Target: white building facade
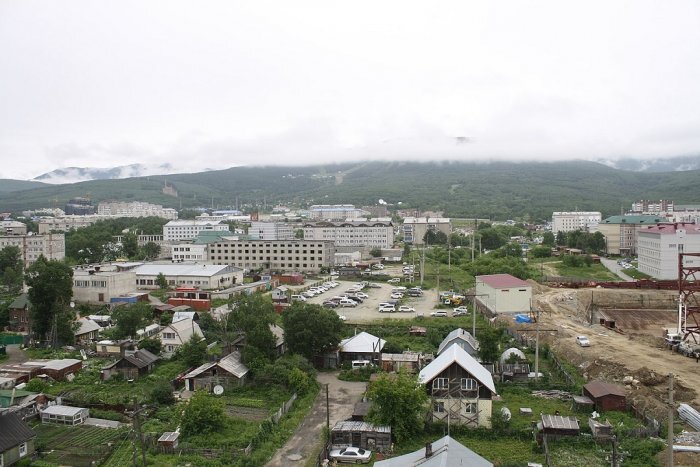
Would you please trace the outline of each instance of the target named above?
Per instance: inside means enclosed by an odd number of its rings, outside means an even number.
[[[449,218],[411,217],[406,217],[404,221],[402,230],[405,243],[416,245],[423,245],[425,235],[429,230],[442,232],[449,236],[451,232],[451,223]]]
[[[171,208],[163,208],[163,206],[139,201],[128,202],[110,201],[98,203],[97,214],[102,216],[125,217],[159,217],[165,219],[174,220],[178,218],[178,214],[176,210]]]
[[[179,244],[171,245],[171,257],[173,261],[207,261],[207,244],[187,243],[181,243]]]
[[[493,314],[500,313],[528,313],[531,309],[532,291],[532,287],[529,283],[508,274],[497,274],[493,275],[476,276],[476,286],[475,291],[476,297],[476,302],[485,307]]]
[[[229,227],[228,225],[219,221],[178,220],[173,220],[163,226],[163,236],[165,241],[171,241],[192,240],[198,236],[200,232],[207,230],[216,231],[228,231]]]
[[[333,241],[336,247],[365,247],[374,248],[376,247],[384,249],[393,247],[394,241],[394,227],[392,222],[388,221],[346,221],[344,222],[327,222],[309,223],[303,224],[304,239],[311,241]]]
[[[638,270],[656,279],[665,280],[678,280],[678,267],[679,253],[700,253],[700,228],[697,224],[675,223],[668,223],[649,227],[639,230],[637,240]],[[685,257],[684,267],[700,267],[700,257]]]
[[[297,240],[276,241],[243,239],[236,239],[230,238],[215,242],[208,245],[208,260],[216,265],[230,265],[247,270],[272,270],[277,271],[318,273],[323,268],[331,267],[335,251],[335,247],[332,242]]]
[[[63,260],[65,257],[65,236],[61,233],[40,235],[31,234],[23,235],[4,235],[0,236],[0,250],[10,246],[15,246],[19,248],[20,252],[25,268],[32,264],[42,255],[49,260]]]
[[[585,231],[591,231],[595,229],[602,219],[602,215],[601,212],[594,212],[574,211],[572,212],[553,212],[552,221],[552,230],[554,233],[561,232],[570,232],[578,230]]]
[[[136,279],[136,286],[140,289],[158,289],[157,276],[162,273],[170,286],[181,286],[212,290],[225,288],[243,283],[243,271],[236,267],[218,264],[188,263],[149,263],[134,268]]]
[[[353,205],[347,204],[349,205],[312,205],[309,209],[309,218],[316,220],[320,220],[341,221],[349,219],[356,219],[362,217],[367,214],[365,211],[357,208]]]
[[[248,235],[255,237],[261,240],[289,240],[295,238],[295,231],[290,224],[282,222],[263,222],[255,221],[251,223],[248,231]]]
[[[87,267],[78,267],[73,269],[73,298],[76,302],[92,304],[103,304],[110,303],[111,298],[123,296],[136,290],[136,274],[132,271],[102,271],[95,268]]]

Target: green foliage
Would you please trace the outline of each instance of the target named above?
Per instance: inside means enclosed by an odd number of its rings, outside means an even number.
[[[286,343],[290,352],[299,354],[311,360],[315,355],[321,355],[337,346],[341,339],[343,328],[343,324],[336,313],[318,305],[308,304],[301,302],[295,302],[286,309],[282,317]]]
[[[73,271],[67,264],[53,260],[49,261],[42,255],[26,270],[25,281],[29,288],[28,297],[31,304],[30,312],[32,321],[32,328],[41,340],[45,340],[55,322],[57,332],[57,341],[65,343],[72,343],[74,339],[73,331],[75,315],[68,305],[72,296],[72,281]]]
[[[493,362],[497,360],[499,356],[499,344],[503,331],[499,328],[488,327],[479,331],[476,336],[479,343],[479,347],[478,354],[482,361],[487,362]]]
[[[491,426],[492,430],[497,433],[504,433],[510,430],[510,419],[505,416],[500,410],[494,410],[490,418]]]
[[[369,382],[371,375],[377,372],[377,368],[371,365],[364,367],[353,369],[348,366],[344,367],[340,372],[338,376],[338,380],[349,381],[358,381]]]
[[[636,467],[659,466],[660,464],[657,456],[664,448],[664,444],[661,440],[655,439],[625,438],[620,444],[620,450],[630,453],[625,459],[623,465]]]
[[[423,240],[424,244],[429,245],[446,245],[448,241],[447,235],[443,232],[438,230],[427,230],[424,235]]]
[[[201,365],[206,360],[207,354],[207,345],[206,341],[198,336],[193,334],[190,339],[179,347],[176,353],[176,358],[184,362],[189,367],[196,367]]]
[[[168,289],[168,282],[165,276],[162,272],[161,273],[160,271],[156,277],[156,284],[160,289],[165,290],[163,289]]]
[[[162,349],[162,344],[160,340],[156,337],[152,337],[150,338],[145,338],[138,342],[138,346],[140,349],[144,349],[154,354],[155,355],[159,355]]]
[[[508,237],[502,232],[495,228],[489,227],[490,228],[481,229],[477,232],[481,240],[481,247],[486,250],[495,250],[505,245],[508,241]]]
[[[0,329],[2,329],[9,325],[9,307],[12,301],[10,300],[0,300]]]
[[[392,432],[399,444],[403,441],[420,432],[423,428],[428,396],[425,387],[417,382],[417,376],[401,371],[393,375],[381,374],[376,381],[372,383],[368,392],[368,397],[372,402],[368,418],[372,423],[380,425],[388,425],[392,427]]]
[[[581,267],[585,264],[582,256],[570,255],[563,255],[561,258],[563,264],[568,267],[572,267],[576,268]]]
[[[297,394],[302,395],[306,393],[310,390],[313,385],[313,383],[308,374],[298,368],[293,368],[290,372],[288,378],[288,386],[294,390]]]
[[[160,255],[161,251],[161,246],[153,242],[147,242],[143,247],[139,248],[139,259],[151,260],[155,260]]]
[[[153,385],[153,387],[150,393],[150,399],[151,401],[161,405],[170,405],[175,403],[175,398],[173,394],[173,389],[168,381],[164,380],[157,380]]]
[[[49,386],[45,381],[39,378],[33,378],[26,383],[25,390],[32,392],[41,393],[45,392]]]
[[[530,250],[530,252],[534,258],[547,258],[552,256],[552,254],[551,247],[545,246],[536,246]]]
[[[275,354],[276,339],[270,328],[277,318],[270,300],[261,294],[246,295],[242,294],[233,298],[229,305],[231,310],[220,323],[208,322],[208,326],[213,327],[214,333],[224,346],[228,346],[240,335],[245,335],[245,342],[242,352],[243,361],[254,370],[262,366],[273,359]]]
[[[145,302],[138,302],[133,304],[118,306],[112,313],[112,317],[116,322],[114,334],[115,338],[119,339],[136,336],[136,331],[149,324],[152,319],[152,310],[149,304]]]
[[[382,256],[382,252],[381,248],[377,247],[373,247],[370,251],[369,254],[373,257],[380,257]]]
[[[224,427],[226,417],[223,410],[224,405],[221,400],[202,391],[197,391],[190,400],[184,412],[181,425],[183,436],[188,437],[215,432]]]
[[[5,286],[10,293],[16,293],[21,289],[23,280],[23,265],[21,253],[17,246],[6,246],[0,250],[0,285]]]
[[[474,261],[463,266],[472,276],[495,274],[505,273],[510,274],[521,279],[527,279],[531,277],[531,270],[521,257],[510,256],[506,257],[498,257],[498,255],[486,254],[479,257]]]
[[[545,246],[550,248],[555,246],[555,238],[554,234],[550,231],[548,231],[543,234],[542,239],[542,246]]]

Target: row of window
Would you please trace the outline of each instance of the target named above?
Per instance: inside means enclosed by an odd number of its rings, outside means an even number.
[[[107,286],[107,281],[97,281],[79,280],[75,280],[74,282],[74,286],[83,288],[86,287],[93,287],[106,288]]]
[[[462,405],[463,412],[467,414],[475,414],[479,411],[476,403],[471,403],[463,402]],[[446,412],[445,403],[437,401],[433,403],[433,412],[442,413]]]
[[[476,380],[472,378],[461,378],[460,383],[460,389],[466,391],[474,391],[478,389],[478,384]],[[449,378],[436,378],[433,380],[432,387],[434,390],[447,389],[449,388]]]

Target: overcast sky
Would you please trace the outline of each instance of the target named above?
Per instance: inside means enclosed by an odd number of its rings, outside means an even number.
[[[500,1],[496,2],[282,1],[62,1],[0,0],[0,178],[30,178],[61,166],[106,167],[137,163],[171,163],[178,171],[252,164],[303,164],[368,159],[421,160],[559,159],[675,156],[700,153],[700,3],[696,1]]]

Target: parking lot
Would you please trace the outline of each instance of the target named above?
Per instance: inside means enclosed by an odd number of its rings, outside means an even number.
[[[430,312],[434,311],[434,306],[437,302],[437,297],[434,291],[424,292],[422,297],[412,297],[406,296],[400,300],[400,305],[407,305],[415,308],[416,312],[406,312],[380,313],[377,308],[380,303],[389,301],[394,284],[377,282],[378,288],[366,287],[361,291],[365,293],[370,297],[353,307],[339,307],[334,309],[338,315],[345,316],[348,323],[359,322],[368,322],[385,318],[396,319],[409,319],[419,315],[430,317]],[[312,298],[307,299],[307,303],[320,304],[334,296],[342,294],[348,289],[360,281],[346,281],[336,280],[340,285]]]

